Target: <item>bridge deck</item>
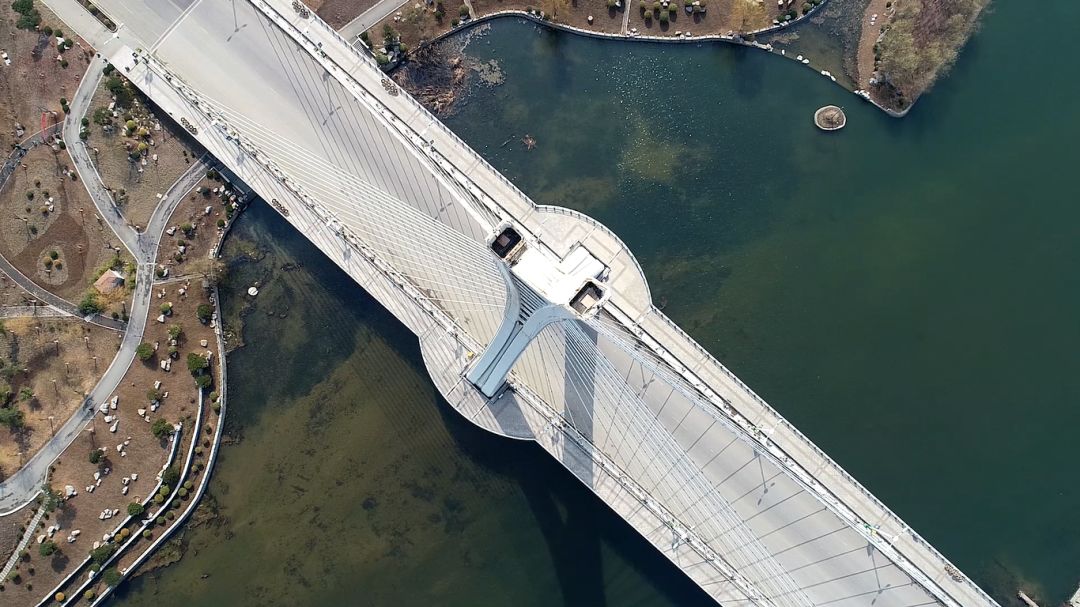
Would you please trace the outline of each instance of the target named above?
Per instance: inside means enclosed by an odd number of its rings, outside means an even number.
[[[196,124],[200,141],[267,200],[274,200],[300,230],[418,334],[439,389],[472,420],[507,434],[534,438],[721,603],[747,602],[748,592],[722,574],[724,554],[739,556],[747,542],[726,543],[701,533],[717,521],[676,515],[692,510],[680,488],[663,488],[652,469],[632,457],[619,461],[622,450],[601,453],[615,423],[626,424],[621,433],[665,430],[688,458],[662,466],[672,471],[692,460],[728,495],[745,525],[787,573],[756,578],[764,588],[791,576],[803,601],[777,592],[758,604],[922,605],[936,603],[920,587],[941,587],[950,605],[993,605],[987,596],[650,304],[648,285],[630,251],[608,229],[586,217],[565,210],[539,208],[406,95],[385,86],[382,75],[318,19],[300,19],[284,0],[219,3],[196,0],[96,1],[122,28],[114,38],[72,0],[45,0],[58,15],[120,67],[163,108]],[[611,314],[627,332],[584,345],[607,355],[600,365],[638,374],[639,404],[653,414],[656,425],[633,427],[621,399],[604,404],[599,384],[547,385],[555,374],[573,370],[570,333],[546,342],[559,356],[529,358],[514,369],[517,390],[490,404],[460,381],[460,371],[500,318],[498,296],[481,312],[456,300],[469,294],[444,284],[454,271],[452,251],[472,251],[499,217],[513,217],[537,240],[560,254],[579,241],[610,266]],[[299,190],[311,192],[336,216],[374,242],[382,229],[424,228],[399,204],[404,200],[435,221],[427,257],[412,257],[391,241],[373,245],[381,257],[398,263],[397,270],[355,248]],[[229,101],[224,121],[267,154],[252,157],[199,110],[157,71],[133,63],[133,49],[152,49],[168,70],[213,102]],[[375,219],[333,202],[337,195],[358,200],[362,193],[403,212],[370,228]],[[702,462],[724,435],[740,442],[715,466]],[[768,485],[770,477],[783,500],[741,500]],[[653,367],[619,349],[620,338],[631,340]],[[575,410],[595,421],[608,420],[609,426],[565,423]],[[752,460],[760,463],[762,479],[740,473]],[[745,561],[738,573],[753,576],[760,562]],[[852,556],[861,550],[872,565],[863,569]],[[437,311],[424,303],[439,291]],[[411,283],[395,278],[407,265]],[[701,538],[700,544],[679,540],[679,534]],[[585,388],[588,404],[571,395]],[[661,448],[646,441],[662,464]],[[839,532],[823,525],[844,520]],[[439,250],[443,238],[457,246]]]

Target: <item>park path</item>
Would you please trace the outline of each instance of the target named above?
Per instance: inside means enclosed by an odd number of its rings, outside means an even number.
[[[90,159],[88,146],[78,138],[82,118],[87,113],[92,96],[102,77],[103,62],[93,61],[69,105],[71,109],[64,122],[64,140],[72,143],[68,145],[76,170],[99,212],[135,258],[137,265],[135,288],[128,321],[119,350],[102,377],[73,414],[47,443],[17,472],[0,483],[0,516],[10,513],[24,505],[36,496],[47,476],[49,466],[75,439],[94,415],[94,404],[108,399],[122,380],[135,356],[135,350],[142,340],[151,304],[157,250],[166,225],[175,208],[198,183],[210,167],[205,155],[190,166],[163,196],[147,225],[146,231],[139,233],[127,223],[104,186]]]

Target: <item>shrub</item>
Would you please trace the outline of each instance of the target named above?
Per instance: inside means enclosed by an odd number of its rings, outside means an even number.
[[[92,464],[98,464],[103,458],[105,454],[104,450],[99,448],[94,450],[90,452],[89,457],[89,462]]]
[[[196,313],[197,317],[201,322],[206,323],[210,321],[213,315],[213,307],[207,304],[200,304],[197,308]]]
[[[128,504],[127,509],[129,516],[136,517],[144,513],[145,509],[143,505],[137,502],[133,502]]]
[[[121,582],[121,577],[117,569],[114,567],[106,570],[103,575],[103,580],[108,587],[115,587]]]
[[[186,498],[188,494],[188,490],[186,488],[182,487],[178,489],[178,496],[182,498]]]
[[[170,494],[171,488],[168,484],[163,483],[159,489],[159,495],[166,497]]]
[[[170,511],[166,513],[166,519],[169,521],[175,520],[176,516],[176,514],[174,511],[170,510]]]
[[[219,218],[216,223],[217,227],[219,228],[223,228],[226,226],[226,222],[224,218]]]
[[[171,315],[173,305],[167,302],[161,304],[159,308],[161,314],[166,315],[166,316]]]
[[[168,332],[170,338],[178,340],[183,334],[183,327],[177,324],[174,324],[169,327]]]
[[[183,487],[183,488],[188,490],[190,491],[193,487],[193,482],[189,480],[184,482]]]
[[[212,402],[211,406],[212,410],[216,413],[220,413],[221,407],[221,406],[220,402],[214,401],[216,402]]]
[[[669,20],[669,13],[666,11],[664,11],[659,14],[659,21],[662,23],[667,23]]]
[[[164,516],[158,516],[155,522],[160,526],[163,526],[167,524],[167,522]]]
[[[96,595],[95,591],[92,589],[87,589],[84,593],[83,598],[88,602],[95,600]]]
[[[209,362],[206,357],[196,353],[189,353],[187,357],[187,367],[192,375],[198,375],[200,374],[209,367]]]
[[[13,430],[21,428],[25,426],[25,420],[23,412],[19,409],[16,408],[0,407],[0,425],[4,425]]]
[[[98,300],[97,296],[92,292],[88,292],[81,301],[78,307],[79,312],[84,316],[93,315],[91,314],[99,313],[104,309]]]
[[[149,540],[153,539],[153,533],[148,529],[143,531],[142,536],[144,539]]]
[[[124,528],[120,530],[119,535],[120,533],[121,538],[127,538],[131,535],[131,531],[129,528],[125,527]]]
[[[197,386],[201,389],[205,390],[211,387],[213,383],[213,379],[212,375],[205,374],[203,375],[199,375],[195,377],[195,381]]]
[[[463,5],[459,8],[459,16],[463,18],[468,16],[469,14],[469,10],[467,6]]]
[[[58,547],[56,543],[50,540],[46,540],[46,541],[39,545],[39,552],[42,557],[47,557],[53,554],[57,551]]]
[[[151,431],[156,438],[163,439],[169,437],[174,433],[174,429],[172,425],[163,418],[159,418],[154,421],[151,427]]]
[[[163,504],[165,500],[164,497],[159,494],[158,494],[154,496],[153,500],[155,504],[159,505]]]
[[[136,349],[136,354],[141,361],[148,361],[154,356],[154,349],[153,345],[143,341]]]
[[[54,600],[58,603],[62,603],[66,600],[66,595],[62,592],[57,592],[55,596],[54,595]]]
[[[162,481],[166,486],[173,485],[179,482],[180,476],[180,472],[179,467],[175,464],[173,464],[164,471],[162,475]]]
[[[112,542],[103,544],[90,552],[91,562],[99,566],[110,558],[117,548],[118,547]]]

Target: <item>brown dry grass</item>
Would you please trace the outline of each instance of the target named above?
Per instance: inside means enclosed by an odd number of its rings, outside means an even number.
[[[23,411],[26,426],[17,432],[0,427],[0,470],[5,476],[15,471],[33,455],[71,415],[95,384],[118,350],[120,334],[73,318],[31,318],[6,319],[3,324],[5,331],[0,334],[0,363],[9,377],[0,380],[10,390],[11,396],[8,406]],[[28,387],[34,395],[31,399],[22,399],[19,392]]]
[[[440,19],[436,18],[435,8],[426,6],[422,0],[418,0],[402,6],[399,10],[379,23],[369,31],[370,40],[376,49],[382,48],[384,27],[390,25],[400,36],[400,41],[411,49],[415,49],[419,44],[432,39],[452,29],[452,22],[459,17],[459,11],[464,4],[461,0],[443,0],[444,16]]]
[[[209,253],[220,237],[221,229],[217,227],[218,220],[226,220],[224,203],[219,194],[212,193],[213,188],[223,188],[222,183],[208,179],[203,179],[195,190],[177,206],[168,224],[170,228],[176,228],[173,235],[163,234],[158,256],[158,265],[168,268],[168,278],[175,278],[195,273],[206,272]],[[180,228],[189,223],[194,230],[188,236]],[[207,194],[198,194],[199,187]],[[210,207],[210,214],[206,213],[206,207]],[[185,247],[183,253],[179,252],[181,246]]]
[[[29,31],[16,29],[14,25],[17,14],[11,9],[11,1],[0,2],[0,48],[7,52],[13,64],[6,66],[0,61],[0,115],[4,124],[0,130],[0,147],[7,153],[11,145],[40,129],[42,111],[57,112],[58,122],[61,115],[60,98],[72,96],[93,55],[85,44],[77,44],[63,55],[70,65],[63,69],[58,60],[56,38]],[[42,3],[36,1],[35,5],[42,16],[42,26],[67,29]],[[23,137],[16,137],[15,126],[18,122],[27,130]]]
[[[329,24],[336,29],[340,28],[357,16],[361,14],[375,4],[377,0],[304,0],[306,4],[319,16]]]
[[[140,95],[135,95],[134,107],[130,109],[116,107],[111,93],[107,90],[103,79],[91,102],[87,117],[93,117],[97,111],[110,111],[111,105],[116,127],[107,133],[102,125],[90,123],[88,144],[95,150],[92,156],[103,182],[112,192],[128,222],[140,230],[145,226],[164,193],[201,153],[201,149],[184,130],[179,128],[167,116],[162,118],[161,111]],[[144,139],[125,136],[122,127],[128,118],[134,119],[138,126],[148,128],[150,136]],[[128,153],[143,141],[149,143],[149,149],[142,160],[132,161]]]
[[[25,275],[57,295],[77,303],[98,274],[99,268],[115,256],[114,247],[120,247],[124,260],[129,259],[127,252],[99,215],[82,183],[65,175],[73,164],[66,152],[39,145],[24,158],[25,170],[17,169],[0,195],[0,252]],[[46,278],[44,260],[53,249],[64,254],[60,259],[64,275],[62,279]],[[51,196],[53,211],[44,213],[41,206]],[[28,200],[26,192],[33,192],[33,200]]]
[[[27,567],[37,566],[33,579],[35,599],[39,599],[86,556],[94,542],[113,530],[126,514],[127,504],[147,496],[156,484],[156,477],[167,459],[167,444],[152,436],[149,424],[136,411],[149,405],[147,393],[157,380],[162,382],[161,391],[169,393],[156,413],[149,413],[151,421],[161,417],[173,423],[183,420],[184,428],[178,459],[186,456],[187,448],[197,436],[206,454],[210,450],[205,442],[211,437],[204,428],[195,428],[198,390],[186,367],[186,353],[213,351],[212,366],[217,386],[217,349],[213,329],[197,320],[195,310],[198,305],[209,301],[206,293],[196,284],[172,284],[155,286],[155,302],[173,302],[173,314],[163,323],[156,322],[157,306],[152,309],[145,336],[145,342],[159,346],[156,355],[148,362],[134,361],[117,391],[118,407],[114,413],[120,421],[117,433],[111,433],[100,412],[57,461],[52,476],[52,487],[62,491],[65,485],[72,485],[79,493],[56,512],[64,530],[57,539],[62,555],[45,558],[32,551],[30,561],[21,565],[25,585]],[[99,466],[89,463],[88,454],[96,448],[106,449],[110,473],[102,477],[102,483],[91,493],[85,492]],[[169,339],[168,329],[173,324],[182,326],[183,336],[178,345],[178,355],[169,373],[160,369],[159,361],[168,356]],[[28,593],[10,586],[0,596],[0,607],[22,605]],[[134,473],[139,475],[126,496],[121,493],[122,479]],[[122,514],[109,520],[99,520],[98,516],[105,508],[120,509]],[[129,563],[148,543],[141,539],[134,552],[122,558],[120,564]],[[79,529],[82,533],[74,543],[66,543],[67,530]],[[217,416],[209,411],[206,418],[212,429],[217,422]],[[122,458],[116,450],[116,445],[129,441]],[[209,347],[201,347],[200,340],[206,339]],[[179,290],[186,287],[186,295],[181,295]],[[205,462],[205,454],[198,461]]]

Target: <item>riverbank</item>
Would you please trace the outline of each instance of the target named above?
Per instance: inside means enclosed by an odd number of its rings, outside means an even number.
[[[835,0],[803,5],[803,11],[789,21],[778,19],[756,28],[695,27],[702,22],[691,0],[686,0],[685,14],[694,21],[680,27],[674,17],[682,10],[667,12],[669,5],[641,2],[637,10],[611,7],[605,20],[590,14],[580,19],[587,9],[576,5],[568,12],[580,18],[552,19],[551,14],[528,3],[518,7],[499,0],[492,6],[476,2],[462,7],[463,23],[454,18],[451,27],[433,27],[424,8],[412,7],[410,15],[392,14],[362,36],[362,41],[379,60],[396,68],[403,61],[423,57],[423,49],[453,36],[466,35],[471,29],[500,18],[522,18],[556,30],[595,38],[683,44],[723,43],[753,47],[798,62],[857,95],[893,117],[903,117],[911,110],[916,100],[947,72],[976,27],[986,0],[970,0],[963,13],[953,15],[936,4],[939,0],[908,0],[907,9],[897,11],[891,0],[875,0],[855,6],[845,2],[838,12],[828,10]],[[847,43],[843,37],[826,38],[834,53],[840,53],[847,78],[838,80],[837,67],[816,61],[818,57],[788,52],[783,46],[775,47],[769,39],[786,40],[797,38],[801,29],[821,26],[842,17],[856,25],[855,43]],[[917,78],[906,69],[916,54],[919,74]],[[937,19],[920,18],[933,12]],[[615,20],[621,20],[621,27],[615,27]],[[921,10],[924,1],[930,8]]]

